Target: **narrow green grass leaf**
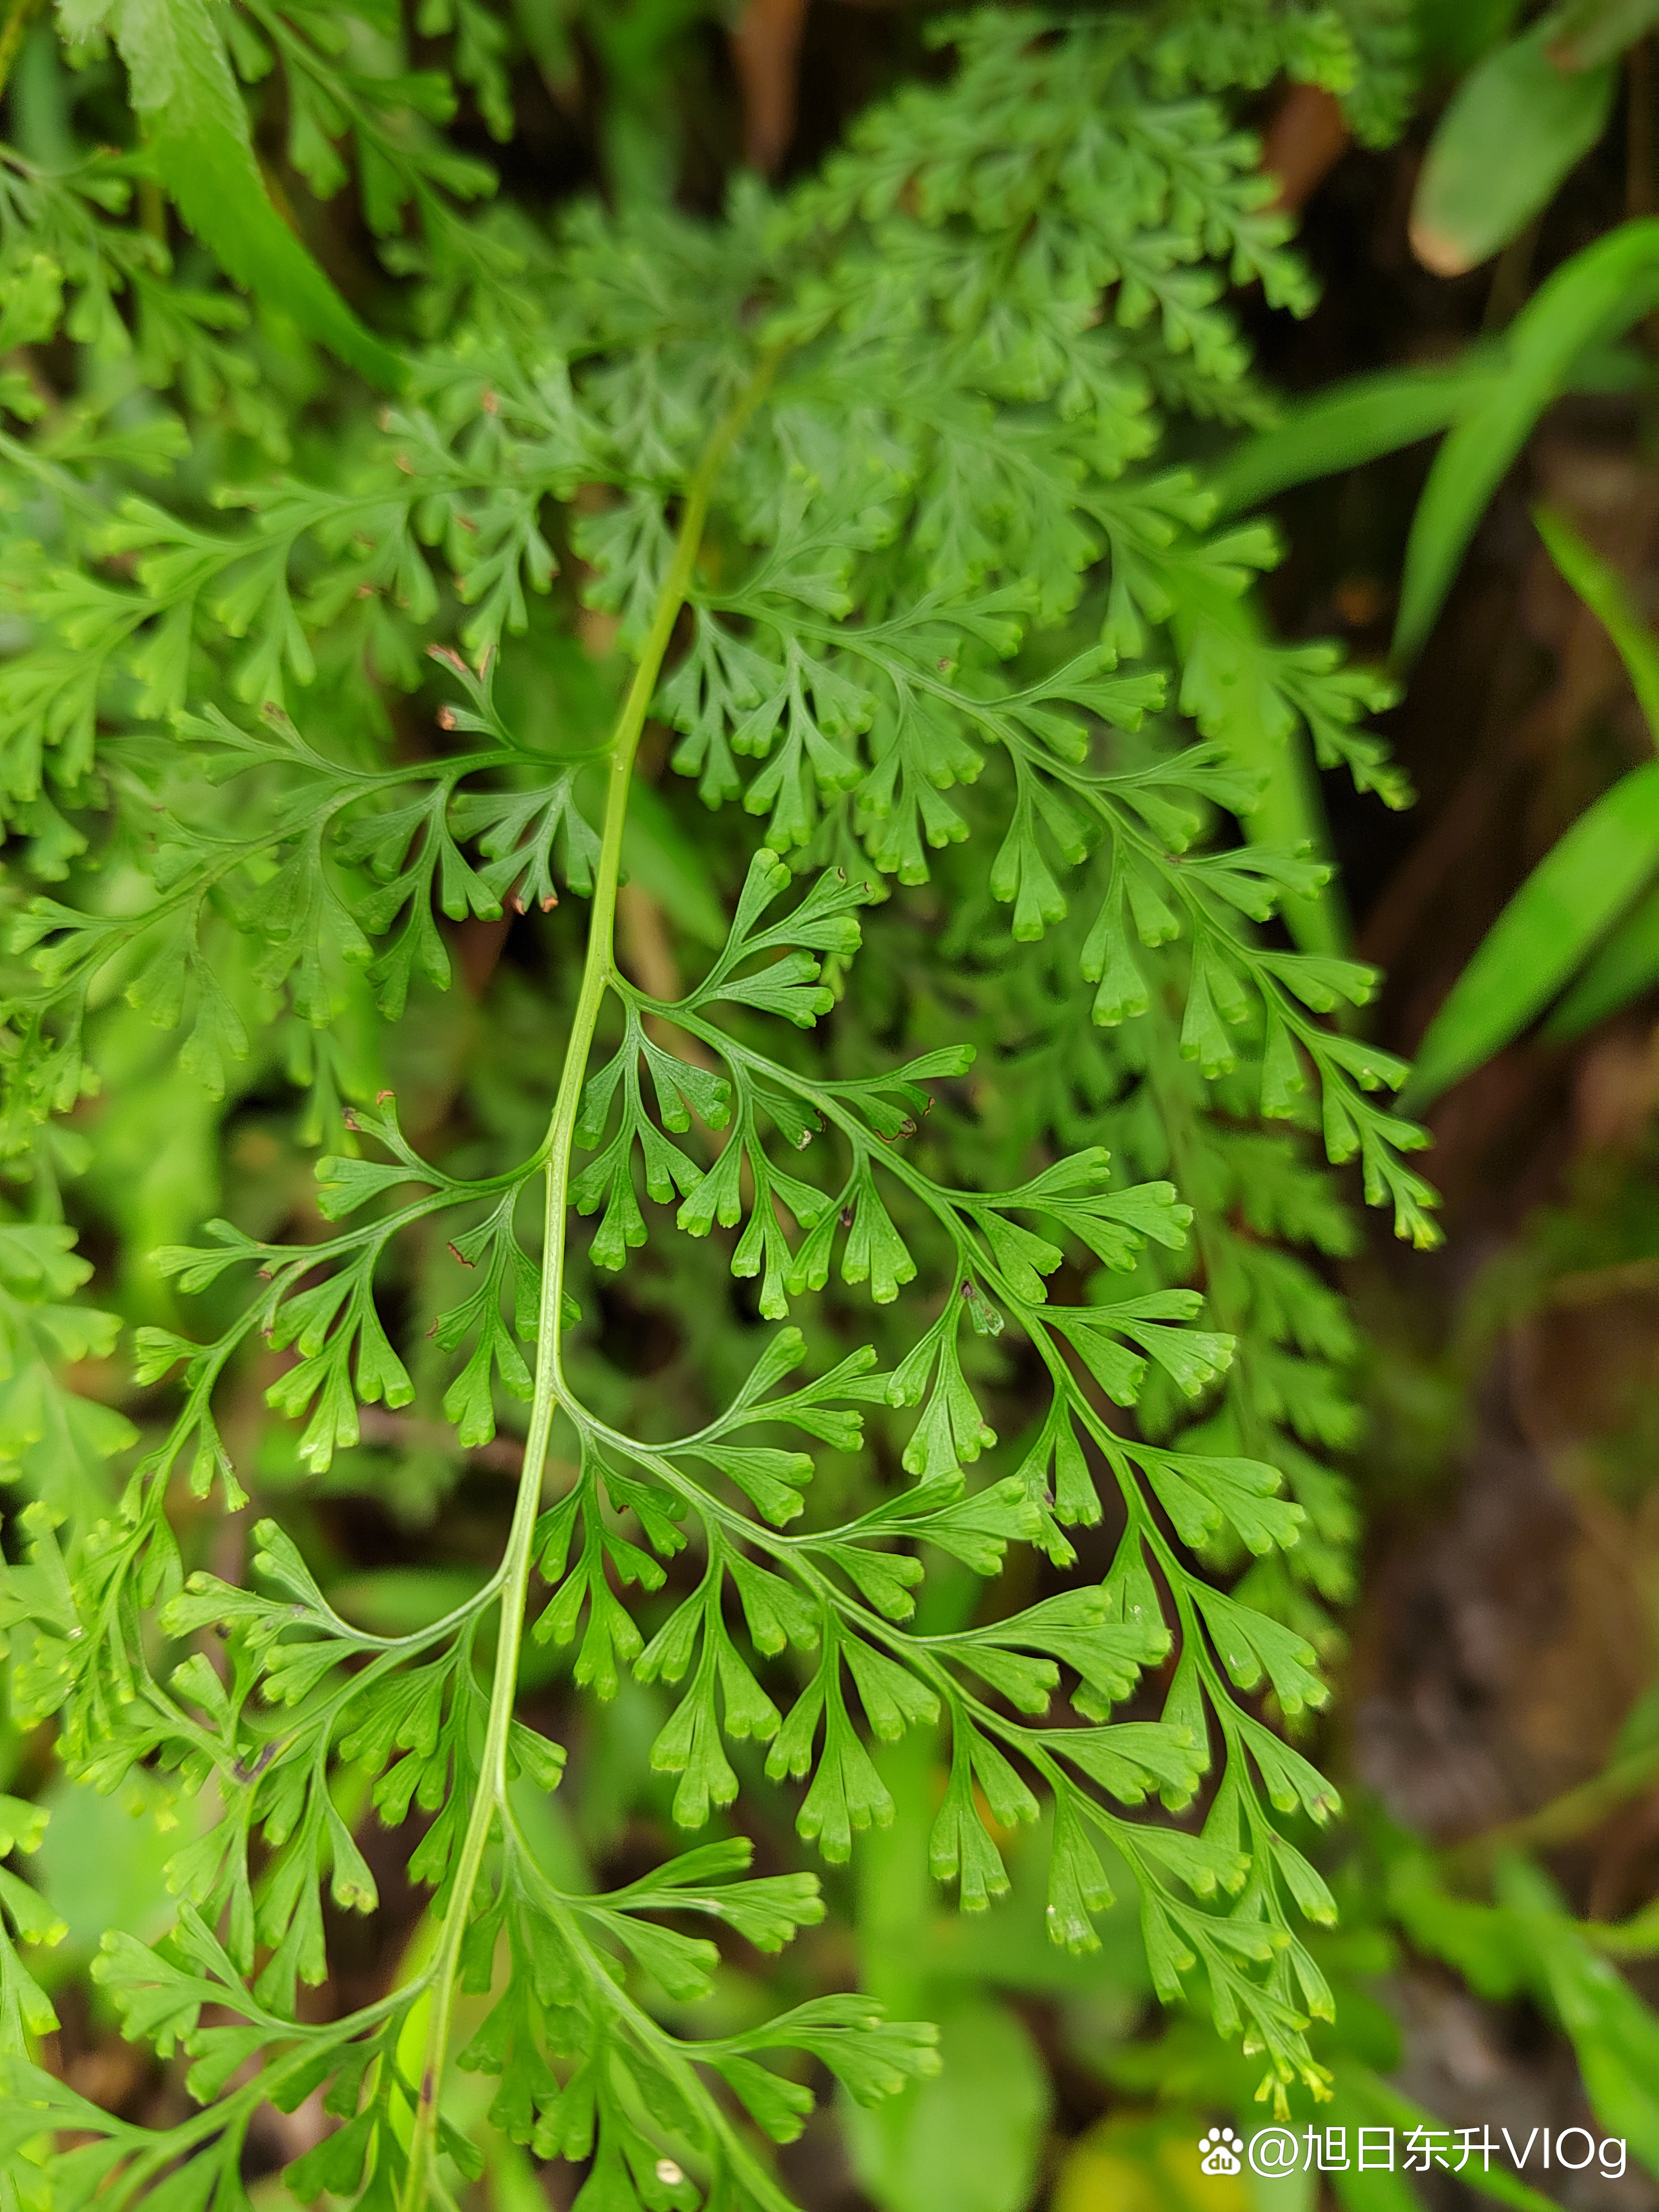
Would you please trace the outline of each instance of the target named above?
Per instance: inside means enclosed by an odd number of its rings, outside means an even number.
[[[1561,575],[1606,628],[1624,663],[1655,740],[1659,745],[1659,644],[1632,604],[1620,576],[1576,532],[1564,517],[1541,504],[1533,509],[1534,524]]]
[[[1275,426],[1240,443],[1212,481],[1223,514],[1243,511],[1292,486],[1358,466],[1442,432],[1495,393],[1503,373],[1493,349],[1478,347],[1452,365],[1389,370],[1346,380],[1291,408]]]
[[[1401,1097],[1401,1110],[1414,1114],[1515,1037],[1541,1011],[1659,866],[1659,761],[1629,772],[1586,811],[1537,866],[1505,908],[1459,977],[1425,1036],[1412,1080]]]
[[[1596,556],[1561,515],[1540,506],[1534,510],[1534,520],[1561,574],[1607,629],[1622,659],[1651,732],[1659,744],[1659,645],[1638,613],[1616,573]],[[1650,892],[1620,921],[1547,1021],[1543,1034],[1552,1042],[1568,1042],[1638,997],[1659,980],[1659,892]]]
[[[1480,343],[1454,362],[1376,372],[1343,380],[1288,408],[1273,427],[1242,440],[1209,481],[1221,516],[1246,511],[1297,485],[1358,467],[1443,432],[1499,394],[1505,373],[1502,349]],[[1574,362],[1565,388],[1571,392],[1622,392],[1640,385],[1650,372],[1644,359],[1628,345],[1589,349]]]
[[[1551,1042],[1568,1042],[1650,989],[1659,980],[1659,890],[1653,890],[1639,900],[1595,953],[1586,968],[1548,1017],[1541,1033]]]
[[[1507,337],[1508,368],[1488,400],[1462,419],[1444,441],[1415,513],[1407,545],[1393,654],[1402,663],[1413,659],[1428,637],[1486,504],[1544,410],[1564,390],[1576,362],[1591,347],[1607,343],[1643,319],[1659,298],[1659,217],[1626,222],[1576,256],[1552,276],[1518,316]]]
[[[378,386],[399,390],[408,374],[403,360],[361,323],[271,204],[255,159],[247,113],[207,0],[127,0],[118,19],[118,42],[131,77],[132,100],[163,182],[185,222],[235,280],[288,314],[341,360]]]

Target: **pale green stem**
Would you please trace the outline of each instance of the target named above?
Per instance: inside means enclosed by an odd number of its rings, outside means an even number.
[[[1278,740],[1266,738],[1243,716],[1229,735],[1229,753],[1263,777],[1261,796],[1249,818],[1249,835],[1259,842],[1310,848],[1316,859],[1329,859],[1331,839],[1308,741],[1299,726]],[[1347,957],[1352,933],[1343,896],[1334,877],[1314,892],[1285,894],[1279,902],[1281,916],[1299,951],[1334,957]],[[1236,599],[1217,586],[1203,587],[1195,583],[1186,588],[1187,602],[1173,618],[1183,654],[1191,642],[1195,612],[1231,635],[1254,644],[1262,636],[1262,616],[1250,598]]]
[[[40,0],[11,0],[0,25],[0,91],[3,89],[9,77],[30,21],[37,10]]]
[[[1235,1338],[1236,1353],[1226,1374],[1225,1393],[1237,1419],[1241,1445],[1252,1457],[1271,1459],[1272,1450],[1263,1433],[1245,1357],[1247,1316],[1231,1298],[1218,1224],[1206,1198],[1203,1172],[1197,1164],[1196,1115],[1182,1079],[1178,1054],[1179,1032],[1169,1007],[1156,989],[1149,1012],[1148,1076],[1170,1146],[1171,1167],[1178,1191],[1193,1207],[1194,1239],[1204,1276],[1203,1288],[1210,1310],[1220,1328]]]
[[[768,356],[707,447],[687,490],[674,552],[611,745],[600,849],[581,985],[549,1131],[543,1280],[538,1325],[535,1388],[518,1492],[501,1574],[500,1628],[477,1793],[462,1846],[431,1972],[428,2023],[401,2212],[422,2212],[428,2200],[460,1952],[483,1858],[507,1787],[506,1761],[542,1480],[552,1422],[562,1393],[559,1335],[565,1272],[564,1231],[572,1144],[586,1064],[612,968],[622,842],[635,757],[658,676],[692,578],[714,480],[732,444],[770,381],[775,357]]]

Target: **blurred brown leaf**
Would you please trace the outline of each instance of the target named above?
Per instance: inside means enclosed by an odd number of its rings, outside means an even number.
[[[799,55],[808,0],[750,0],[731,36],[732,55],[743,95],[745,160],[767,177],[776,175],[793,138],[796,117]]]
[[[1267,126],[1263,141],[1262,167],[1281,185],[1275,208],[1294,213],[1305,205],[1347,148],[1348,131],[1340,104],[1333,94],[1316,86],[1303,83],[1291,86],[1279,102]]]

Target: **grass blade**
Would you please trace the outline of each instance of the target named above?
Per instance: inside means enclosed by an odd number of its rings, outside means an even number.
[[[1559,570],[1580,599],[1601,620],[1619,651],[1656,742],[1659,744],[1659,645],[1632,604],[1620,577],[1588,546],[1562,516],[1540,506],[1534,510],[1534,522]],[[1542,1034],[1552,1042],[1569,1042],[1659,982],[1659,890],[1641,899],[1592,957],[1588,966],[1549,1017]]]
[[[1289,487],[1362,465],[1439,433],[1492,394],[1503,373],[1492,349],[1477,348],[1454,365],[1383,371],[1348,380],[1291,409],[1276,426],[1241,443],[1211,480],[1224,514],[1254,507]]]
[[[1549,1016],[1540,1034],[1551,1042],[1568,1042],[1659,983],[1659,890],[1653,890],[1640,900],[1595,952],[1585,969]]]
[[[1543,859],[1511,899],[1456,981],[1424,1038],[1411,1079],[1400,1101],[1402,1111],[1415,1114],[1509,1042],[1540,1012],[1659,867],[1659,761],[1631,770],[1589,809]]]
[[[1558,569],[1569,585],[1606,628],[1622,659],[1656,743],[1659,745],[1659,644],[1632,604],[1620,578],[1578,535],[1563,516],[1540,505],[1533,509],[1534,521]]]
[[[1412,524],[1393,651],[1402,663],[1415,658],[1431,629],[1476,527],[1492,495],[1544,410],[1565,389],[1574,364],[1589,348],[1609,341],[1639,321],[1659,300],[1659,217],[1628,222],[1573,258],[1549,278],[1517,318],[1507,337],[1508,368],[1487,399],[1457,422],[1437,454]]]
[[[131,95],[160,176],[184,220],[237,282],[286,313],[342,361],[379,386],[397,391],[406,379],[405,363],[361,323],[271,204],[258,168],[246,108],[207,0],[128,0],[118,20],[118,44],[130,74]]]
[[[1441,433],[1498,395],[1506,370],[1502,347],[1479,344],[1453,363],[1379,371],[1345,380],[1288,408],[1274,427],[1242,440],[1208,479],[1223,515],[1248,510],[1295,486],[1359,466]],[[1565,388],[1572,392],[1623,393],[1638,388],[1652,376],[1646,359],[1627,345],[1592,349],[1574,362]]]

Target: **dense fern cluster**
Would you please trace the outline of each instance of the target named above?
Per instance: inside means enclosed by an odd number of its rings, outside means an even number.
[[[697,1845],[625,1890],[560,1887],[526,1837],[520,1794],[558,1783],[563,1753],[514,1712],[526,1632],[595,1698],[624,1671],[668,1686],[653,1756],[694,1832],[738,1796],[729,1743],[795,1793],[799,1835],[833,1864],[891,1809],[867,1736],[945,1724],[931,1865],[969,1911],[1006,1887],[998,1835],[1042,1815],[1055,1941],[1084,1948],[1109,1867],[1133,1881],[1159,1992],[1200,1968],[1218,2025],[1266,2057],[1265,2095],[1322,2079],[1306,2045],[1324,1978],[1297,1932],[1330,1898],[1292,1824],[1330,1812],[1329,1787],[1268,1722],[1322,1701],[1314,1648],[1345,1592],[1350,1516],[1324,1452],[1350,1439],[1340,1303],[1297,1250],[1346,1249],[1346,1221],[1305,1133],[1363,1167],[1366,1196],[1429,1237],[1426,1190],[1384,1097],[1404,1071],[1342,1025],[1370,975],[1313,941],[1297,918],[1322,865],[1295,837],[1249,835],[1251,817],[1290,734],[1367,789],[1401,796],[1365,716],[1384,694],[1324,648],[1262,635],[1248,600],[1272,534],[1219,531],[1201,480],[1159,458],[1170,415],[1258,420],[1265,406],[1223,296],[1230,282],[1310,301],[1255,147],[1215,95],[1280,70],[1351,88],[1365,43],[1331,11],[1224,1],[1167,15],[987,13],[953,27],[957,68],[862,119],[821,175],[780,199],[740,188],[719,225],[661,210],[464,215],[487,179],[437,136],[453,94],[396,64],[396,11],[246,3],[227,48],[191,58],[216,19],[62,9],[92,66],[112,31],[140,113],[281,70],[293,165],[319,194],[354,179],[413,313],[441,337],[404,357],[289,273],[289,311],[395,394],[308,422],[287,451],[224,290],[170,282],[159,227],[128,213],[149,149],[62,167],[8,150],[3,325],[13,347],[60,333],[87,362],[71,396],[18,371],[3,389],[19,651],[0,670],[0,747],[20,894],[6,989],[6,1155],[27,1198],[0,1231],[1,1445],[25,1504],[27,1560],[5,1571],[13,1715],[56,1735],[72,1773],[116,1788],[138,1762],[214,1809],[174,1861],[175,1931],[112,1942],[97,1970],[135,2039],[188,2053],[199,2111],[150,2133],[112,2118],[32,2063],[52,2021],[25,1965],[3,1945],[7,2202],[230,2207],[261,2103],[319,2091],[340,2124],[287,2178],[368,2206],[450,2202],[477,2154],[445,2116],[455,2008],[491,1999],[458,2063],[499,2078],[495,2123],[540,2155],[591,2160],[587,2212],[784,2204],[750,2123],[789,2141],[811,2103],[801,2054],[873,2100],[933,2063],[931,2033],[848,1995],[718,2039],[681,2031],[719,1956],[712,1924],[775,1950],[823,1912],[809,1874],[746,1878],[739,1837]],[[276,1354],[268,1398],[313,1479],[419,1413],[465,1449],[521,1442],[515,1509],[497,1570],[430,1625],[393,1637],[353,1626],[262,1518],[250,1589],[208,1572],[175,1526],[180,1486],[240,1510],[258,1480],[226,1447],[226,1390]],[[119,1074],[178,1054],[206,1102],[297,1086],[318,1164],[314,1231],[220,1221],[158,1255],[179,1327],[138,1335],[138,1440],[128,1421],[66,1389],[64,1361],[105,1355],[115,1325],[76,1294],[59,1189],[86,1162],[77,1120]],[[671,759],[711,811],[741,805],[730,933],[688,981],[617,952],[631,788],[648,716],[673,732]],[[453,1156],[428,1158],[399,1125],[398,1028],[448,986],[468,927],[516,923],[501,1019],[522,1042],[510,1103]],[[326,1975],[323,1900],[372,1911],[376,1885],[352,1830],[428,1815],[409,1872],[434,1892],[429,1942],[367,2008],[318,2021],[299,1993]],[[652,1396],[602,1357],[591,1316],[617,1271],[706,1334],[727,1326],[700,1378]],[[422,11],[494,129],[508,124],[505,28],[478,0]],[[924,1580],[996,1577],[1011,1545],[1046,1554],[1042,1593],[917,1611]],[[1046,1413],[1001,1444],[987,1417],[1006,1362],[1040,1377]],[[16,1876],[0,1893],[25,1942],[46,1933]],[[1103,1522],[1113,1548],[1085,1578],[1072,1532]]]

